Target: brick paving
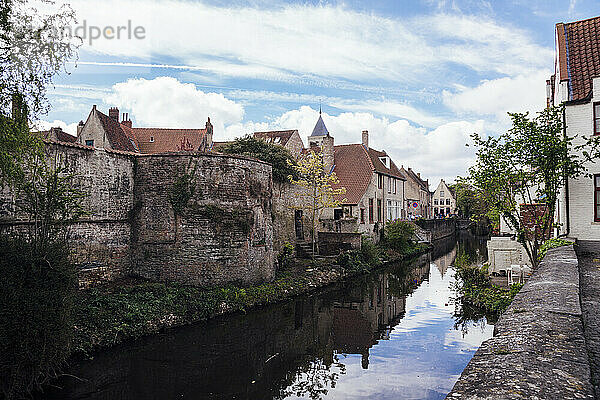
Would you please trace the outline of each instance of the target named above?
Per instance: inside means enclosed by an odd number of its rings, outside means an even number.
[[[600,243],[588,243],[582,242],[579,246],[578,251],[580,274],[580,292],[582,312],[584,327],[584,334],[589,357],[592,377],[592,382],[596,395],[596,399],[600,399]]]

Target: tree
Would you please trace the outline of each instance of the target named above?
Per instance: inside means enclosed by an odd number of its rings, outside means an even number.
[[[334,172],[329,172],[325,170],[324,156],[322,149],[316,151],[311,149],[296,165],[290,164],[298,175],[297,179],[290,175],[288,178],[291,183],[305,189],[298,194],[300,201],[299,209],[306,209],[311,214],[311,235],[313,259],[315,254],[316,244],[316,233],[317,223],[324,209],[336,207],[344,202],[338,198],[346,193],[346,189],[343,187],[334,188],[333,185],[339,185],[339,180]]]
[[[499,225],[498,214],[493,212],[483,197],[479,196],[476,189],[462,178],[459,177],[457,183],[450,185],[454,192],[456,197],[456,203],[462,218],[468,219],[474,222],[479,223],[483,221],[487,224],[490,220],[495,227]]]
[[[484,139],[478,134],[472,135],[477,151],[475,165],[469,169],[468,182],[474,186],[478,196],[488,204],[491,212],[495,212],[507,222],[508,226],[516,232],[516,239],[525,249],[533,267],[537,267],[539,248],[553,227],[553,221],[559,192],[566,179],[587,175],[586,163],[600,155],[598,138],[581,137],[578,141],[582,144],[575,144],[574,137],[567,136],[563,130],[564,126],[562,121],[563,107],[548,107],[534,118],[529,117],[528,113],[509,113],[512,121],[512,128],[500,136]],[[526,205],[536,205],[535,209]]]
[[[79,38],[65,34],[65,28],[74,24],[75,18],[73,10],[67,4],[57,8],[52,0],[41,0],[36,3],[44,6],[45,12],[40,12],[28,0],[2,0],[0,7],[0,180],[7,182],[16,179],[22,171],[21,164],[24,155],[40,149],[39,143],[29,131],[29,123],[36,120],[50,109],[46,94],[46,88],[51,84],[56,74],[66,70],[66,63],[76,57],[77,49],[81,42]]]
[[[288,182],[288,175],[296,176],[296,172],[294,168],[295,162],[288,150],[281,146],[268,143],[263,140],[257,139],[250,135],[239,138],[223,147],[222,152],[228,154],[233,154],[246,156],[258,159],[267,162],[272,165],[273,180],[279,183]]]

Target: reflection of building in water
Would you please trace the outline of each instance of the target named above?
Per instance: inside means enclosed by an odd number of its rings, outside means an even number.
[[[333,343],[334,349],[341,353],[356,354],[362,354],[362,367],[367,370],[369,363],[369,349],[380,340],[388,340],[393,327],[405,313],[406,300],[406,289],[411,289],[419,285],[429,272],[429,263],[426,261],[416,265],[404,276],[400,277],[388,272],[381,274],[375,278],[364,287],[355,287],[344,296],[344,300],[333,302]]]
[[[440,256],[432,261],[436,266],[440,273],[442,277],[446,274],[448,267],[452,265],[456,258],[457,251],[457,247],[455,247],[444,255]]]
[[[369,366],[369,349],[380,340],[386,340],[405,312],[405,298],[429,273],[429,258],[423,256],[417,264],[392,268],[375,276],[366,277],[364,282],[354,282],[343,288],[253,311],[245,315],[232,315],[139,340],[133,343],[99,353],[93,361],[85,361],[75,365],[70,372],[84,380],[75,380],[67,377],[60,385],[66,388],[53,396],[47,393],[46,398],[99,400],[108,399],[232,398],[246,399],[279,398],[300,393],[313,397],[318,392],[335,385],[343,367],[336,358],[338,352],[363,355],[363,369]]]

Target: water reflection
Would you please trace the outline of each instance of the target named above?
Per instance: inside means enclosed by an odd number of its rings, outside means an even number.
[[[451,266],[457,252],[473,239],[460,239],[440,243],[433,252],[410,263],[393,266],[377,273],[342,284],[327,292],[241,315],[229,316],[206,323],[169,332],[101,353],[93,360],[74,365],[71,372],[85,381],[67,378],[62,382],[64,389],[51,394],[48,398],[89,399],[143,399],[204,398],[268,399],[299,398],[444,398],[481,342],[491,335],[492,329],[484,320],[466,322],[470,329],[455,329],[452,284],[454,272]]]

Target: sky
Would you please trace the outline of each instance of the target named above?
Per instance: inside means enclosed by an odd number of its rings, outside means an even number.
[[[106,114],[112,105],[129,114],[134,126],[200,128],[210,116],[216,141],[227,140],[260,130],[298,129],[306,144],[321,107],[325,123],[336,144],[360,143],[362,130],[369,130],[370,147],[387,152],[398,166],[410,167],[429,180],[433,191],[441,178],[449,182],[465,175],[474,158],[474,148],[466,146],[472,133],[495,136],[511,127],[507,112],[540,111],[545,105],[545,83],[554,69],[554,24],[600,16],[600,4],[595,0],[519,0],[497,1],[458,0],[318,1],[289,2],[270,0],[233,1],[149,0],[70,0],[78,20],[79,34],[86,32],[77,62],[67,65],[68,74],[58,76],[48,93],[52,109],[39,123],[39,127],[60,126],[74,135],[78,121],[85,120],[94,104]],[[120,38],[92,38],[95,28],[121,27]]]

